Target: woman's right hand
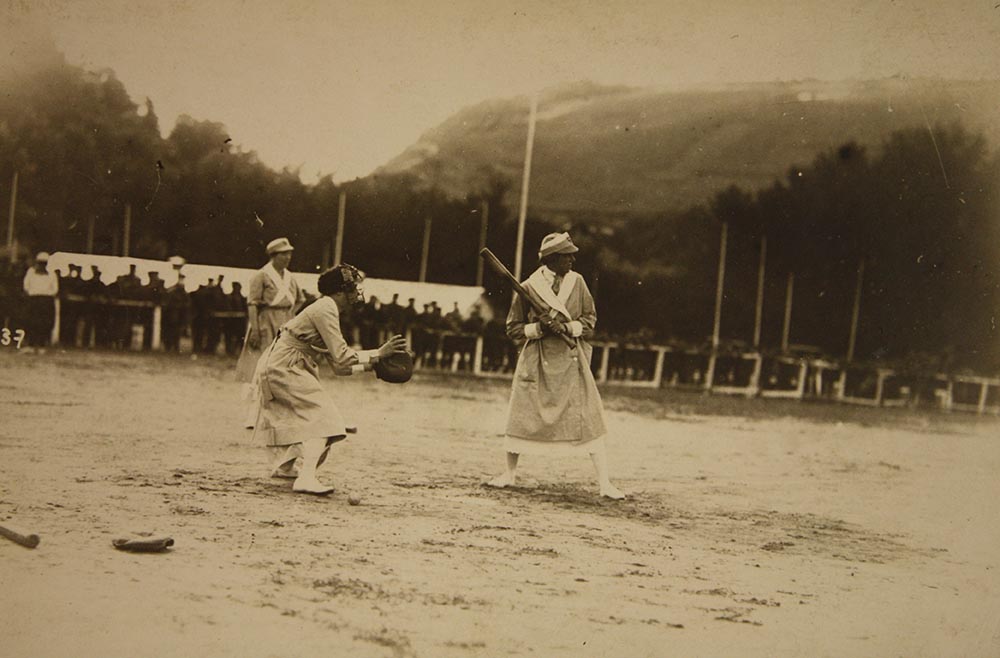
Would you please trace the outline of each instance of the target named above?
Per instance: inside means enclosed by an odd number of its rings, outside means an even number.
[[[250,348],[255,350],[259,349],[261,341],[259,331],[251,329],[248,334],[247,339],[247,343]]]
[[[400,335],[395,335],[391,338],[378,349],[378,354],[380,358],[385,358],[394,354],[406,352],[406,341],[404,337]]]

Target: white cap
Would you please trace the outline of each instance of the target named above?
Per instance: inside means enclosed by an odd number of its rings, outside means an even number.
[[[293,251],[294,249],[287,238],[282,237],[271,241],[266,248],[267,255],[270,256],[276,253],[289,251]]]
[[[36,254],[35,260],[41,262],[47,262],[50,258],[50,253],[43,251]]]

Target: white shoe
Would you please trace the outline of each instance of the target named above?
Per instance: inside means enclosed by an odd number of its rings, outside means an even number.
[[[515,476],[508,472],[506,472],[486,482],[486,485],[495,488],[504,488],[515,485]]]
[[[293,462],[286,462],[286,463],[274,469],[271,474],[271,478],[292,479],[297,479],[299,475],[298,470]]]
[[[297,493],[306,493],[316,495],[327,495],[335,491],[334,487],[328,486],[321,483],[314,476],[310,478],[305,478],[298,476],[293,484],[292,490]]]
[[[616,487],[610,483],[601,486],[600,495],[603,497],[615,500],[622,500],[626,498],[626,495]]]

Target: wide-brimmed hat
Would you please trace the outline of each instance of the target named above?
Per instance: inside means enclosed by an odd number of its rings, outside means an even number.
[[[539,251],[539,259],[554,254],[566,254],[578,252],[580,250],[574,245],[570,236],[566,231],[562,233],[552,233],[545,236],[542,241]]]
[[[269,242],[266,248],[266,252],[268,256],[282,252],[293,251],[294,247],[290,243],[288,239],[283,237],[284,238],[278,238]]]

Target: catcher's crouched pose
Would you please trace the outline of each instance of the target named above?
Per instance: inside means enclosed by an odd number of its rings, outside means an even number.
[[[332,444],[347,437],[345,422],[333,400],[319,382],[317,360],[321,356],[325,357],[339,376],[372,370],[378,361],[395,359],[394,355],[406,355],[405,340],[397,334],[376,350],[356,351],[348,346],[341,332],[339,313],[350,305],[365,303],[360,285],[364,275],[354,266],[342,264],[321,273],[318,283],[320,298],[282,326],[276,338],[261,356],[253,379],[259,395],[258,419],[255,434],[280,455],[272,473],[278,477],[294,477],[293,491],[314,494],[328,494],[334,489],[321,483],[316,476],[317,467],[322,464]],[[297,474],[294,467],[297,456],[302,458]]]

